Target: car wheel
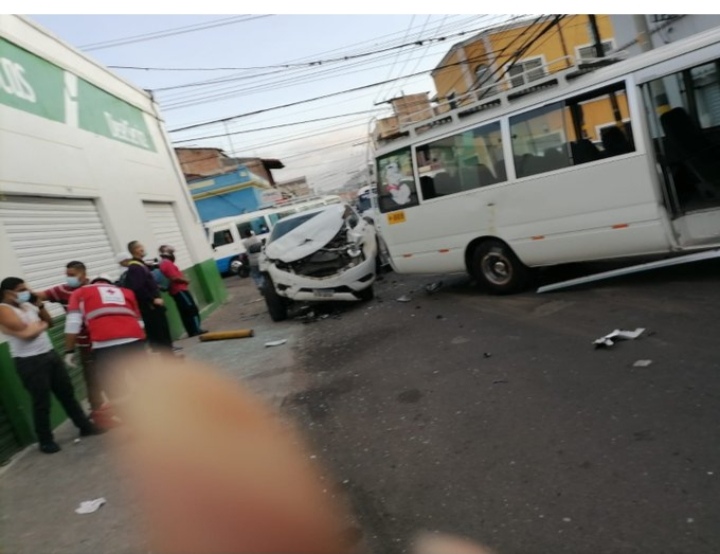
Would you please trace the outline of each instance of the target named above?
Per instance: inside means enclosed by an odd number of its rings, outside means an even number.
[[[365,302],[371,301],[374,297],[374,286],[372,285],[367,288],[360,291],[356,291],[355,294],[360,301]]]
[[[263,287],[263,294],[269,315],[273,321],[277,322],[286,320],[288,316],[288,300],[278,295],[276,291],[273,283],[269,276],[266,275]]]
[[[522,290],[528,282],[530,273],[529,268],[520,261],[510,247],[501,241],[492,239],[483,242],[475,248],[472,257],[470,268],[472,275],[479,281],[491,292],[495,294],[509,294]]]

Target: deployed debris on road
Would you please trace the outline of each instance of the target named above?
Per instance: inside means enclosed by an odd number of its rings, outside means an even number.
[[[396,299],[396,301],[405,303],[411,301],[411,297],[408,295],[402,295]]]
[[[239,329],[241,330],[224,331],[205,333],[198,338],[203,342],[233,339],[254,337],[254,330],[250,329]]]
[[[265,343],[266,348],[267,347],[271,347],[278,346],[285,344],[287,341],[287,339],[279,339],[281,340],[270,341]]]
[[[618,340],[633,340],[639,337],[645,330],[644,328],[638,328],[633,331],[623,330],[617,329],[610,333],[594,341],[595,348],[612,347]]]
[[[603,272],[593,275],[586,276],[544,286],[537,289],[537,293],[549,292],[611,278],[633,274],[654,269],[689,263],[716,258],[720,258],[720,249],[712,250],[655,261]]]
[[[425,289],[428,294],[433,294],[442,288],[443,284],[443,281],[438,281],[429,284],[425,286]]]
[[[101,497],[97,499],[88,501],[83,501],[80,505],[75,511],[78,514],[88,514],[93,513],[100,509],[106,502],[106,499]]]
[[[640,368],[648,367],[652,364],[652,360],[646,359],[642,359],[644,360],[638,360],[634,362],[633,367],[642,367]]]

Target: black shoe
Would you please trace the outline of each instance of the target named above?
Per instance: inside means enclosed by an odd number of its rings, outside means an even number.
[[[202,329],[200,329],[198,333],[200,335],[206,334],[210,332],[210,331]]]
[[[40,451],[47,454],[51,454],[59,452],[61,449],[59,445],[53,441],[42,443],[38,446]]]
[[[94,436],[104,434],[108,429],[103,429],[98,427],[94,425],[89,425],[91,426],[81,428],[79,434],[81,437]]]

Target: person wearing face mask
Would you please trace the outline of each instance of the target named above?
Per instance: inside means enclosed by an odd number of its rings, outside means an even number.
[[[172,246],[166,245],[162,245],[159,249],[159,253],[161,260],[159,266],[159,270],[169,283],[168,292],[175,302],[184,327],[187,333],[188,337],[193,337],[209,332],[202,329],[198,307],[189,289],[189,282],[175,263],[175,250]]]
[[[34,426],[41,452],[51,454],[59,451],[60,447],[54,440],[50,419],[51,393],[55,396],[68,416],[79,430],[81,436],[101,434],[101,430],[93,424],[84,412],[75,396],[74,390],[65,365],[54,349],[47,332],[48,327],[52,325],[52,319],[39,298],[31,293],[27,285],[21,278],[9,277],[0,282],[0,330],[7,338],[13,360],[20,379],[32,400]]]
[[[88,334],[87,328],[84,324],[77,337],[77,344],[80,362],[86,387],[87,397],[91,410],[91,417],[96,425],[104,427],[113,425],[109,405],[104,399],[95,374],[90,338]],[[57,303],[66,308],[73,292],[79,288],[89,284],[85,263],[75,260],[66,264],[66,282],[52,287],[46,290],[34,293],[42,300]],[[67,355],[64,359],[65,363],[73,368],[76,364],[74,356]]]
[[[166,315],[166,309],[157,284],[149,268],[144,260],[146,254],[144,246],[138,241],[133,241],[128,244],[128,250],[131,259],[127,263],[127,269],[122,286],[133,291],[143,318],[148,342],[153,350],[160,352],[171,352],[175,351]]]

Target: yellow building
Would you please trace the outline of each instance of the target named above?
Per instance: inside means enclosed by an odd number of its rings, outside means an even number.
[[[498,91],[525,85],[549,74],[576,64],[583,59],[595,57],[590,20],[589,15],[567,15],[540,38],[532,41],[550,22],[545,19],[536,23],[536,18],[530,18],[487,29],[464,41],[454,45],[431,73],[437,93],[438,111],[442,112],[476,100],[478,94],[486,95]],[[610,15],[596,15],[596,20],[603,46],[606,52],[616,47]],[[532,44],[515,63],[511,63],[518,50],[532,42]]]

